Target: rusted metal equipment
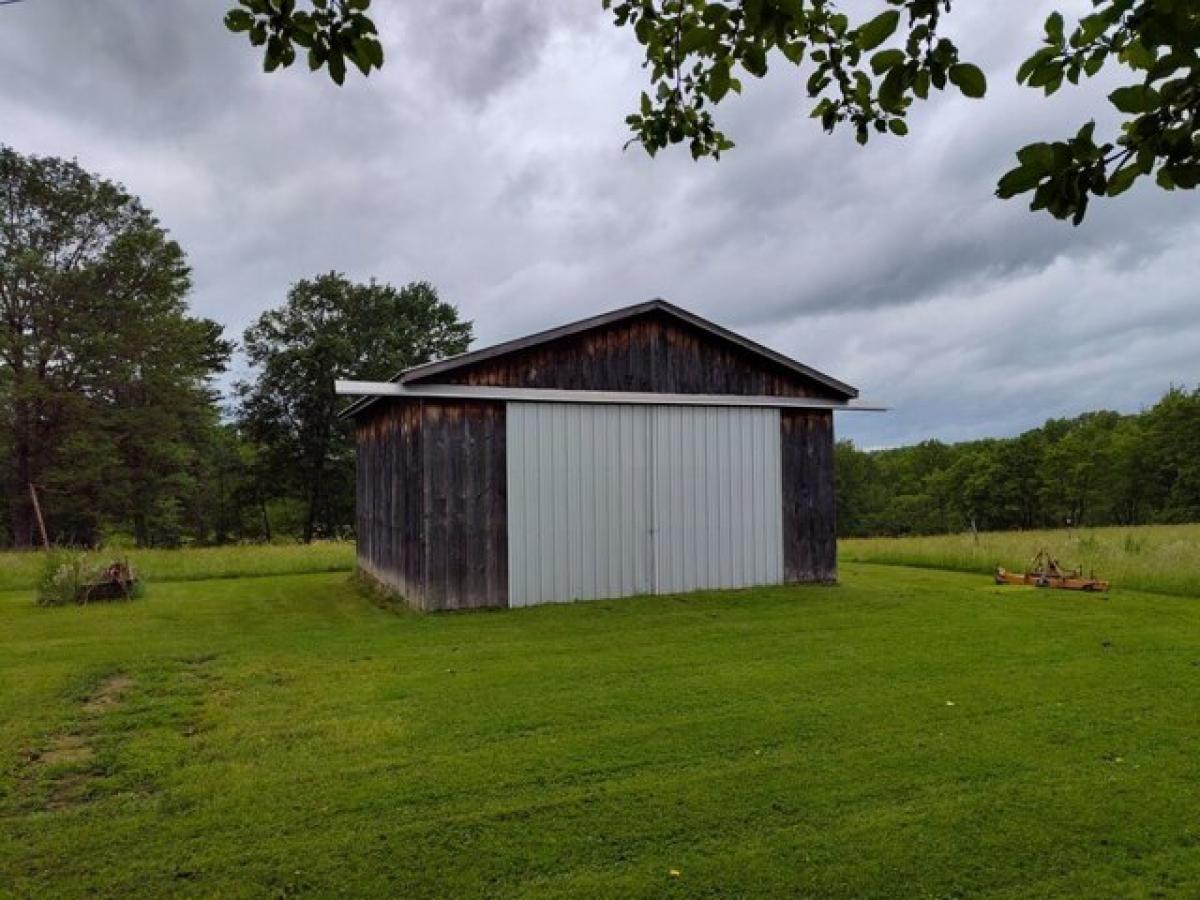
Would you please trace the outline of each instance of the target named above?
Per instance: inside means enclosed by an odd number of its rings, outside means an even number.
[[[1082,566],[1072,570],[1066,570],[1043,548],[1032,560],[1028,571],[1024,573],[1009,572],[1002,567],[996,567],[995,582],[999,585],[1009,584],[1030,585],[1037,587],[1096,592],[1107,592],[1110,586],[1109,581],[1095,579],[1094,574],[1084,577]]]

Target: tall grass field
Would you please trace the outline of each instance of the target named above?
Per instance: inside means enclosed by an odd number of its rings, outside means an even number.
[[[1114,587],[1186,596],[1200,596],[1200,524],[989,533],[893,538],[846,539],[838,543],[841,561],[891,564],[989,574],[998,565],[1014,571],[1024,571],[1037,551],[1045,549],[1067,567],[1083,566],[1086,573],[1111,581]]]
[[[103,549],[85,552],[89,558],[101,562],[128,558],[140,576],[150,581],[183,581],[290,574],[311,574],[352,570],[355,562],[354,542],[320,541],[307,545],[236,545],[175,550],[153,549]],[[31,590],[38,584],[47,556],[43,551],[0,551],[0,590]]]

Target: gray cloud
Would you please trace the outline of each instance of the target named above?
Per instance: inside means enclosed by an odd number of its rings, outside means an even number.
[[[858,148],[849,134],[826,136],[807,118],[809,103],[794,72],[781,69],[720,108],[724,126],[740,146],[721,163],[694,163],[680,150],[649,161],[636,147],[623,152],[626,115],[645,79],[631,35],[614,30],[598,1],[457,0],[436,4],[375,4],[389,62],[382,73],[338,88],[300,68],[266,77],[257,54],[221,27],[222,5],[210,1],[28,0],[0,10],[1,139],[24,152],[73,156],[138,193],[186,247],[195,270],[194,309],[225,322],[235,335],[300,277],[333,268],[396,282],[428,277],[475,322],[481,343],[498,340],[655,295],[666,296],[891,401],[897,409],[884,416],[846,417],[840,431],[868,445],[1005,433],[1098,405],[1134,410],[1174,383],[1200,381],[1195,317],[1200,211],[1193,196],[1140,187],[1114,202],[1100,204],[1078,230],[990,196],[1016,148],[1033,139],[1066,135],[1090,116],[1109,129],[1105,82],[1065,91],[1050,102],[1012,83],[1015,65],[1037,45],[1042,14],[1056,4],[962,5],[951,18],[966,56],[985,66],[993,89],[984,103],[939,96],[915,112],[911,137]]]

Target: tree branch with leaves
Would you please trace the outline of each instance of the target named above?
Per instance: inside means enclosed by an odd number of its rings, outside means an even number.
[[[233,32],[246,33],[252,46],[264,48],[264,68],[266,72],[288,67],[295,61],[297,47],[305,50],[310,70],[315,71],[324,67],[333,81],[340,86],[344,83],[348,61],[365,76],[382,67],[385,57],[374,23],[366,14],[371,0],[311,0],[310,9],[299,9],[295,0],[239,0],[239,5],[225,15],[225,26]]]
[[[876,14],[854,22],[834,0],[600,0],[618,28],[630,29],[642,49],[650,84],[627,121],[631,139],[652,156],[671,145],[686,144],[694,158],[718,158],[734,148],[734,141],[720,128],[713,111],[731,94],[743,91],[742,77],[763,78],[774,61],[809,70],[804,90],[813,102],[811,113],[827,132],[848,126],[863,145],[874,135],[904,136],[909,130],[907,116],[916,101],[952,86],[971,99],[984,97],[988,82],[979,67],[960,58],[958,46],[939,31],[954,0],[878,0]],[[1033,143],[1017,152],[1018,165],[999,181],[997,195],[1006,199],[1033,191],[1031,207],[1079,224],[1087,213],[1089,198],[1124,193],[1141,175],[1154,175],[1159,187],[1190,189],[1200,183],[1200,4],[1194,0],[1092,0],[1093,12],[1081,18],[1068,35],[1062,14],[1055,12],[1045,22],[1045,44],[1019,67],[1017,81],[1050,95],[1113,64],[1132,71],[1137,80],[1109,94],[1110,102],[1125,118],[1119,135],[1097,144],[1094,123],[1086,123],[1069,139]],[[366,12],[370,0],[309,0],[312,10],[297,10],[295,0],[244,0],[225,19],[230,29],[248,32],[254,45],[264,45],[267,71],[292,63],[295,45],[308,48],[311,68],[325,66],[340,85],[348,58],[365,74],[383,64],[382,52]]]
[[[1086,123],[1072,139],[1031,144],[1017,153],[1019,165],[1002,177],[997,192],[1004,199],[1033,190],[1031,208],[1079,223],[1086,214],[1090,196],[1116,196],[1128,190],[1139,177],[1155,174],[1157,185],[1167,190],[1195,188],[1200,180],[1200,5],[1192,0],[1096,0],[1096,11],[1080,20],[1068,37],[1061,14],[1053,13],[1045,22],[1045,46],[1024,62],[1016,74],[1018,82],[1054,95],[1066,80],[1076,86],[1082,77],[1093,77],[1114,60],[1139,76],[1138,80],[1109,93],[1109,102],[1126,117],[1119,136],[1097,144],[1094,122]]]

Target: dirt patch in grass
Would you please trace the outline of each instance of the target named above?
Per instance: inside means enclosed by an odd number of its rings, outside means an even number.
[[[52,766],[83,763],[91,760],[95,754],[94,749],[89,741],[85,736],[78,734],[61,734],[52,739],[46,749],[34,753],[34,761],[45,766]]]
[[[26,776],[30,784],[42,781],[46,786],[45,809],[58,810],[89,802],[94,784],[101,776],[94,770],[97,754],[95,743],[96,719],[117,708],[134,683],[127,675],[116,673],[104,679],[81,703],[82,723],[73,729],[52,735],[41,748],[28,750],[24,755],[30,767]]]
[[[62,810],[83,805],[89,801],[93,783],[97,780],[94,775],[84,772],[77,772],[65,775],[55,780],[45,805],[48,810]]]
[[[124,695],[133,685],[132,679],[122,674],[116,674],[104,680],[97,689],[83,704],[83,713],[90,715],[101,714],[118,705]]]

